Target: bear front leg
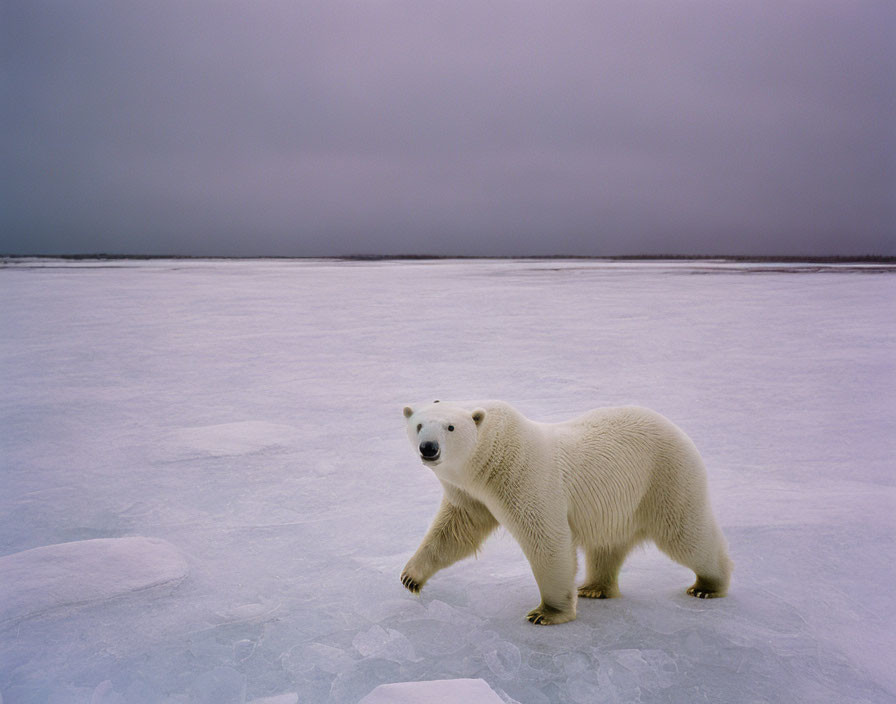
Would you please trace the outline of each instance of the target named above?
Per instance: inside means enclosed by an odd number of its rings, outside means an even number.
[[[430,577],[438,571],[474,553],[485,539],[497,526],[497,522],[485,506],[471,498],[460,503],[452,503],[446,497],[442,503],[432,523],[419,548],[406,565],[401,575],[402,584],[413,593],[418,593]]]
[[[541,564],[532,563],[532,568],[541,596],[541,604],[526,615],[527,620],[534,624],[543,625],[554,625],[574,620],[576,616],[576,590],[574,589],[575,561],[572,554],[565,559],[560,555],[542,556]]]
[[[579,597],[599,599],[619,597],[618,576],[621,567],[629,551],[629,545],[623,544],[612,547],[593,547],[585,549],[586,567],[586,583],[577,589]]]
[[[541,595],[541,604],[526,615],[527,620],[535,624],[548,625],[564,623],[575,619],[577,595],[575,587],[576,557],[568,524],[564,520],[546,524],[511,527],[511,531],[519,542],[529,562]]]

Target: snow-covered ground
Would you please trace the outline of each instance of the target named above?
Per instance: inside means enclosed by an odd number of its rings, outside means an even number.
[[[2,703],[357,702],[381,683],[483,678],[505,702],[886,702],[896,698],[896,562],[896,268],[530,261],[361,263],[265,261],[33,262],[0,266],[0,675]],[[635,403],[656,408],[689,432],[706,459],[715,508],[737,566],[729,598],[702,602],[684,595],[692,576],[650,546],[631,557],[621,573],[622,599],[580,603],[578,621],[557,627],[533,627],[523,617],[539,598],[527,563],[512,538],[499,532],[479,556],[437,574],[418,598],[403,590],[398,574],[425,530],[441,496],[438,482],[417,460],[405,437],[402,405],[423,399],[505,398],[535,420],[560,420],[595,406]]]

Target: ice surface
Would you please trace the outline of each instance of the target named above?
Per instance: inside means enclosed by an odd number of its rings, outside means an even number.
[[[172,432],[167,447],[172,459],[186,459],[198,456],[218,456],[239,455],[290,448],[289,440],[296,431],[291,426],[255,421],[226,423],[194,428],[185,428]]]
[[[893,539],[896,528],[896,328],[896,269],[869,267],[525,261],[399,263],[154,261],[111,263],[34,262],[0,267],[0,562],[20,568],[0,570],[0,611],[14,615],[0,626],[0,694],[3,704],[184,704],[188,702],[357,702],[382,683],[482,678],[504,702],[888,702],[896,698]],[[536,420],[556,421],[596,406],[638,402],[666,414],[690,433],[709,465],[711,496],[737,566],[729,598],[705,602],[683,594],[694,577],[650,546],[633,554],[621,572],[622,599],[581,603],[575,623],[537,628],[522,617],[539,602],[534,580],[518,545],[500,530],[478,555],[435,575],[419,597],[404,591],[397,577],[428,526],[440,498],[440,486],[406,445],[401,407],[420,398],[506,398]],[[87,547],[99,539],[119,549],[115,566]],[[22,565],[27,554],[57,556]]]
[[[179,582],[186,576],[188,569],[184,558],[174,546],[163,540],[150,538],[131,537],[79,541],[36,548],[0,557],[0,628],[63,606],[87,604],[134,592]]]
[[[358,704],[419,704],[423,702],[430,704],[505,704],[483,679],[456,679],[387,684],[381,685],[361,700]]]

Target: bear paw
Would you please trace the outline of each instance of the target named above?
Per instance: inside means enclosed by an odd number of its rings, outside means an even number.
[[[529,622],[539,625],[553,625],[573,621],[576,617],[575,611],[562,611],[543,603],[538,607],[529,612],[526,617]]]
[[[618,588],[593,586],[585,585],[578,589],[578,596],[583,598],[600,599],[614,598],[619,596]]]
[[[687,594],[694,597],[704,599],[713,598],[717,598],[725,596],[723,592],[712,591],[701,589],[695,585],[687,589]]]
[[[401,581],[404,586],[411,592],[416,594],[420,592],[422,585],[414,579],[405,571],[401,576]]]
[[[696,581],[692,586],[687,589],[687,594],[694,597],[703,599],[724,597],[727,592],[727,584],[721,580],[698,576]]]

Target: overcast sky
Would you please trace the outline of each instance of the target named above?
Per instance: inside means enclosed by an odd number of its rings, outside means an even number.
[[[236,255],[336,255],[357,253],[514,254],[896,254],[896,4],[891,0],[742,0],[621,0],[574,3],[473,0],[226,2],[86,0],[1,0],[2,130],[0,149],[0,253],[122,253]]]

